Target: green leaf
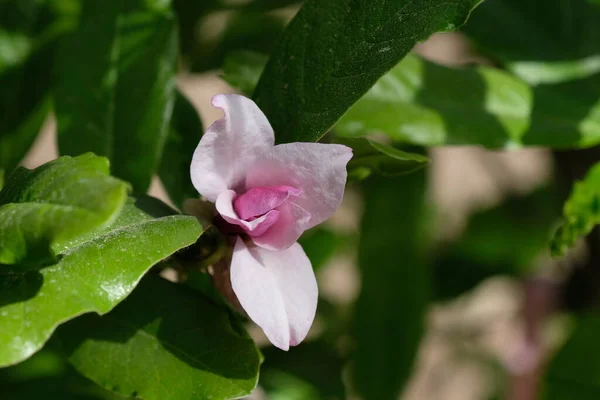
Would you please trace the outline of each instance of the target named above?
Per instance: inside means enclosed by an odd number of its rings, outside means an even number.
[[[51,10],[52,6],[45,1],[24,0],[20,1],[5,1],[0,3],[0,88],[0,121],[0,168],[10,173],[23,158],[35,140],[50,109],[49,93],[52,82],[52,69],[48,67],[48,63],[54,56],[56,40],[63,30],[64,18]]]
[[[322,137],[345,112],[355,102],[384,74],[400,61],[417,42],[425,39],[434,32],[455,29],[464,23],[470,12],[481,0],[422,0],[417,2],[406,0],[332,0],[328,1],[308,0],[290,23],[278,45],[273,52],[254,94],[255,101],[268,118],[277,135],[276,142],[314,141]]]
[[[299,242],[311,262],[313,269],[315,272],[322,268],[336,253],[343,245],[348,243],[351,239],[335,232],[323,226],[318,226],[304,233],[299,240]]]
[[[485,52],[501,60],[511,71],[532,84],[559,82],[583,77],[600,72],[600,9],[591,4],[589,0],[503,0],[486,2],[474,12],[464,30]]]
[[[362,278],[362,290],[356,306],[355,326],[356,342],[354,373],[355,385],[363,398],[377,400],[396,399],[400,390],[411,374],[413,364],[423,330],[424,318],[430,296],[430,269],[425,259],[427,241],[424,234],[425,172],[394,178],[370,178],[364,184],[365,206],[361,227],[361,236],[358,249],[358,257]]]
[[[100,0],[84,1],[79,26],[65,41],[60,50],[56,66],[59,76],[55,98],[59,140],[59,149],[62,154],[75,155],[90,151],[109,158],[113,167],[113,174],[131,183],[135,191],[145,193],[158,166],[169,129],[169,123],[175,98],[175,80],[177,47],[175,23],[173,15],[161,5],[169,2],[107,2]]]
[[[15,171],[8,179],[4,188],[0,193],[0,264],[16,265],[17,269],[45,264],[56,260],[54,255],[62,253],[66,244],[78,236],[110,224],[115,220],[126,201],[128,188],[128,184],[110,176],[108,159],[89,153],[75,158],[63,157],[32,170],[21,168]]]
[[[123,400],[125,399],[101,388],[77,373],[69,366],[65,357],[57,351],[45,348],[27,360],[12,367],[0,369],[0,392],[5,400],[33,400],[46,399],[69,400]]]
[[[353,157],[349,162],[347,167],[349,178],[363,179],[372,174],[377,174],[388,177],[402,175],[417,171],[425,167],[429,162],[429,158],[421,154],[414,153],[410,153],[382,143],[368,139],[338,139],[337,142],[347,145],[353,149]]]
[[[251,11],[269,11],[274,10],[279,8],[288,7],[293,5],[297,5],[303,2],[303,0],[252,0],[249,2],[245,2],[238,4],[234,3],[230,5],[228,3],[227,8],[232,9],[240,8],[241,9]]]
[[[200,27],[204,30],[215,29],[209,24],[219,17],[225,25],[222,32],[216,34],[200,37],[195,50],[191,57],[191,71],[200,72],[221,67],[229,52],[248,50],[264,53],[270,53],[280,37],[284,29],[286,20],[281,14],[275,14],[240,10],[235,12],[210,15],[203,21],[205,25]]]
[[[158,171],[159,176],[171,201],[181,209],[184,199],[199,197],[198,193],[192,185],[190,175],[190,167],[194,151],[202,135],[203,130],[201,121],[195,108],[181,92],[177,91],[175,104],[169,132]]]
[[[566,399],[589,400],[596,400],[600,394],[600,354],[597,342],[600,332],[600,316],[596,314],[579,315],[575,322],[575,328],[567,342],[554,357],[547,368],[544,381],[543,400],[562,400]]]
[[[223,73],[221,77],[233,87],[238,90],[243,94],[247,96],[251,96],[255,89],[268,60],[267,56],[259,53],[248,51],[237,51],[229,54],[225,59],[223,67]]]
[[[532,86],[508,73],[489,67],[448,68],[422,59],[415,55],[409,55],[379,80],[335,125],[334,132],[341,137],[360,137],[375,133],[385,134],[395,141],[427,146],[454,145],[480,145],[490,148],[512,149],[527,146],[548,146],[558,148],[576,148],[593,146],[600,143],[600,105],[597,94],[600,89],[600,74],[561,84]],[[251,90],[264,66],[264,57],[255,53],[234,53],[227,59],[223,78],[246,95]]]
[[[40,100],[33,106],[34,108],[22,115],[18,115],[16,121],[18,121],[11,131],[0,132],[0,168],[10,172],[20,163],[27,153],[38,135],[49,112],[51,103],[49,97]]]
[[[570,195],[563,208],[563,222],[558,228],[553,237],[550,245],[550,249],[553,256],[560,256],[564,255],[568,248],[572,247],[579,238],[586,235],[591,232],[595,225],[600,224],[600,162],[590,169],[583,180],[576,182]]]
[[[263,349],[265,361],[261,367],[260,385],[266,392],[271,400],[341,400],[346,398],[342,374],[345,362],[336,352],[332,344],[322,341],[309,341],[284,353],[273,347]]]
[[[443,244],[439,250],[434,265],[434,278],[436,300],[443,300],[455,297],[474,287],[483,280],[495,275],[506,275],[519,277],[532,272],[537,258],[547,252],[548,239],[551,235],[555,219],[561,205],[554,187],[544,187],[526,195],[511,197],[498,206],[477,212],[471,216],[463,234],[451,242]]]
[[[58,325],[87,312],[107,313],[133,290],[141,278],[152,266],[179,250],[194,243],[202,233],[202,228],[194,217],[176,215],[154,219],[129,202],[115,223],[102,231],[84,235],[63,246],[59,262],[46,268],[21,274],[0,274],[0,344],[0,366],[12,365],[25,359],[41,348]]]
[[[358,137],[377,132],[386,134],[396,141],[428,146],[451,145],[480,145],[490,148],[501,148],[512,149],[527,146],[547,146],[561,148],[574,148],[591,146],[600,143],[600,116],[597,92],[600,88],[600,75],[559,85],[542,85],[532,88],[526,83],[505,72],[487,67],[450,69],[427,61],[411,54],[376,83],[367,94],[344,115],[335,128],[336,134],[346,137]]]
[[[238,398],[249,394],[256,385],[260,361],[258,350],[239,322],[224,309],[220,308],[197,293],[181,285],[173,284],[155,276],[150,276],[143,280],[131,296],[113,311],[103,317],[88,315],[62,326],[57,332],[59,340],[70,361],[80,373],[107,388],[123,395],[138,397],[147,400],[212,399],[216,400]]]

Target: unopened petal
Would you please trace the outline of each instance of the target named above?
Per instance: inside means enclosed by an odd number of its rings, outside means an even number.
[[[301,192],[293,187],[287,186],[273,186],[271,187],[259,187],[250,189],[245,193],[237,197],[234,202],[234,208],[239,217],[246,220],[250,218],[262,215],[279,206],[291,196],[298,196]]]
[[[254,246],[248,247],[241,238],[238,238],[234,250],[231,266],[231,279],[232,287],[241,305],[252,320],[262,328],[268,338],[276,347],[285,350],[300,343],[306,336],[312,324],[316,311],[318,296],[317,283],[310,262],[300,245],[296,243],[286,250],[275,252]]]
[[[221,192],[230,189],[236,189],[244,185],[247,168],[255,158],[274,146],[274,133],[266,117],[253,101],[240,95],[231,94],[213,96],[212,104],[224,111],[225,116],[211,125],[203,136],[194,153],[190,171],[192,181],[198,192],[213,203]]]
[[[246,221],[240,218],[239,217],[234,209],[233,202],[236,197],[236,193],[231,190],[226,190],[218,196],[215,203],[215,207],[217,211],[225,221],[233,225],[239,226],[247,233],[252,236],[263,235],[270,227],[276,223],[279,217],[280,213],[278,210],[272,210],[261,216],[250,221]]]

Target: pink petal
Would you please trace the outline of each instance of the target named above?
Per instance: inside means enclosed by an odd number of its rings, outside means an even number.
[[[300,191],[292,187],[286,186],[275,186],[273,187],[267,187],[253,188],[235,199],[234,204],[234,208],[240,218],[247,220],[250,218],[262,215],[282,204],[291,195],[296,196],[300,195]]]
[[[246,221],[240,218],[235,211],[233,205],[233,201],[236,197],[236,193],[232,190],[226,190],[219,195],[216,200],[215,207],[217,211],[228,223],[242,227],[246,233],[252,236],[264,234],[271,226],[275,224],[279,217],[280,213],[278,210],[271,210],[264,215],[251,221]]]
[[[300,343],[306,336],[314,319],[318,297],[317,283],[309,260],[300,245],[296,243],[284,251],[274,252],[254,246],[248,247],[239,236],[234,249],[230,272],[232,287],[241,305],[252,320],[262,328],[268,338],[276,347],[285,350]]]
[[[211,125],[203,136],[194,153],[190,171],[193,184],[200,194],[209,200],[214,202],[220,193],[229,189],[237,189],[244,184],[245,177],[248,166],[260,155],[274,146],[274,133],[268,121],[262,112],[252,100],[239,95],[218,95],[213,97],[212,105],[225,111],[225,116]]]
[[[256,234],[251,237],[254,243],[268,250],[275,251],[279,251],[287,249],[295,243],[304,231],[303,227],[308,225],[312,215],[294,203],[287,201],[277,208],[278,213],[278,218],[269,229],[264,230],[264,233],[260,235]]]
[[[311,215],[310,221],[298,221],[300,230],[305,230],[318,224],[329,218],[341,204],[347,177],[346,165],[352,156],[352,150],[348,147],[336,144],[308,143],[289,143],[275,146],[261,156],[250,166],[246,181],[246,188],[286,185],[299,189],[302,193],[297,197],[291,198],[287,201],[294,203]]]

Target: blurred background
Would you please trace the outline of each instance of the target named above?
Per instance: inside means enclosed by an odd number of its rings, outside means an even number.
[[[547,371],[574,367],[572,361],[556,366],[556,355],[568,341],[581,312],[591,313],[597,303],[600,283],[598,230],[577,244],[565,259],[551,259],[548,244],[574,182],[600,157],[597,147],[584,150],[553,150],[542,148],[490,150],[472,146],[427,147],[431,162],[426,169],[407,175],[350,182],[344,203],[334,218],[301,239],[317,273],[321,295],[317,319],[306,343],[285,354],[269,346],[258,329],[249,328],[266,355],[259,386],[252,399],[290,400],[311,399],[360,399],[365,391],[371,399],[388,399],[389,393],[379,388],[395,387],[403,400],[470,400],[559,398],[570,399],[599,398],[600,389],[564,391],[562,398],[547,394],[553,382]],[[292,0],[251,1],[174,0],[174,6],[180,26],[180,72],[177,85],[198,110],[205,128],[222,115],[209,104],[212,95],[237,91],[221,78],[226,57],[240,50],[268,54],[286,25],[303,3]],[[478,48],[469,37],[469,23],[465,32],[437,34],[414,49],[415,55],[456,69],[478,64],[502,68],[501,62]],[[396,263],[380,269],[375,248],[368,265],[358,257],[360,236],[374,230],[399,241]],[[55,119],[49,115],[22,165],[31,168],[58,157]],[[39,371],[67,368],[49,353],[33,363],[36,374],[23,370],[0,371],[0,381],[9,386],[39,379]],[[387,211],[401,216],[399,226],[376,226]],[[154,179],[149,193],[170,202],[159,178]],[[485,18],[487,4],[505,0],[488,0],[470,16],[472,21]],[[594,368],[599,362],[580,358],[576,369]],[[598,353],[596,341],[584,345],[592,359]],[[499,25],[510,26],[509,15],[497,15]],[[0,53],[7,54],[0,35]],[[588,35],[584,29],[573,35]]]

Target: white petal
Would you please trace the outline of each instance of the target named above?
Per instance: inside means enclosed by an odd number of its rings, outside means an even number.
[[[247,167],[256,159],[255,158],[274,146],[274,133],[267,119],[255,103],[251,100],[242,96],[233,94],[229,95],[221,95],[213,96],[212,105],[224,111],[225,116],[211,125],[205,133],[194,153],[191,165],[191,179],[198,192],[213,203],[220,193],[229,189],[237,190],[244,185]]]
[[[238,237],[234,250],[231,266],[231,279],[232,287],[240,303],[251,319],[262,328],[268,338],[276,347],[285,350],[300,343],[306,336],[314,319],[318,297],[317,283],[309,260],[300,245],[296,243],[284,251],[271,251],[255,246],[248,247],[242,239]]]
[[[346,165],[352,156],[352,150],[348,147],[336,144],[308,143],[289,143],[275,146],[261,156],[251,165],[247,175],[246,188],[250,188],[266,186],[288,185],[303,191],[298,197],[290,198],[288,201],[296,204],[312,215],[309,220],[303,219],[301,230],[305,230],[318,224],[329,218],[341,204],[347,178]]]

